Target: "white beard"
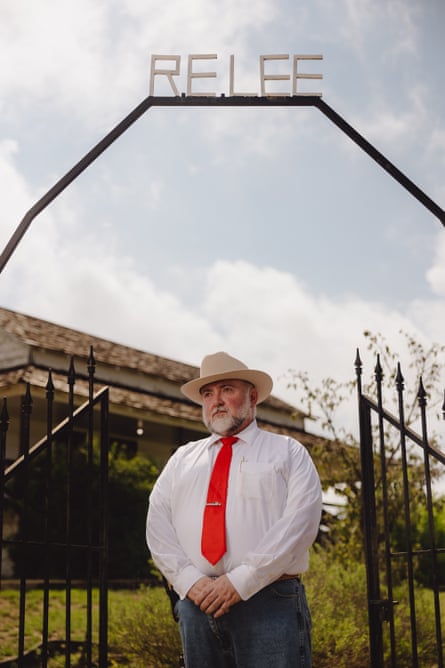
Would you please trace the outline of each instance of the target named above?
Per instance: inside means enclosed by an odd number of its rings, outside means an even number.
[[[240,407],[236,416],[230,415],[230,412],[224,412],[224,408],[220,413],[216,412],[206,420],[203,414],[203,421],[207,428],[211,431],[222,436],[229,435],[236,433],[248,417],[253,417],[254,413],[251,416],[252,408],[249,396],[246,396],[245,404]]]
[[[230,415],[228,414],[218,414],[210,419],[210,422],[208,426],[210,427],[212,431],[218,434],[223,435],[229,432],[238,426],[238,420]]]

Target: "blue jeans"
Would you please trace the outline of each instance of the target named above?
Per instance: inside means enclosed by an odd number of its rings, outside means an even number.
[[[311,643],[310,639],[311,621],[303,584],[298,579],[290,579],[276,582],[268,586],[246,601],[242,601],[233,606],[227,614],[215,620],[212,616],[204,614],[194,603],[187,599],[178,601],[176,605],[183,648],[186,668],[311,668]]]

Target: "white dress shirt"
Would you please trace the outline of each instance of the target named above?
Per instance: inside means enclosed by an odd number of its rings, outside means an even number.
[[[166,464],[151,493],[147,521],[147,541],[153,560],[181,598],[185,597],[192,585],[204,575],[215,576],[226,574],[244,601],[284,574],[303,573],[308,567],[308,551],[318,532],[321,512],[321,489],[318,475],[306,448],[294,439],[261,430],[254,421],[237,435],[239,439],[233,446],[226,511],[227,552],[214,567],[201,555],[201,539],[202,521],[210,476],[217,453],[221,446],[220,436],[213,434],[206,438],[180,447]]]

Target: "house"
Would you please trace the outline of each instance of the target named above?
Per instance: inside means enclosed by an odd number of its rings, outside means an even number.
[[[46,427],[46,385],[50,368],[55,389],[54,424],[66,417],[68,392],[67,373],[72,357],[76,373],[76,382],[74,389],[77,407],[88,397],[87,359],[92,346],[96,365],[95,374],[96,389],[107,385],[110,390],[109,432],[111,441],[125,444],[139,454],[150,458],[161,467],[176,447],[192,439],[201,438],[207,433],[201,421],[201,407],[188,401],[180,392],[181,385],[200,373],[196,367],[139,350],[4,308],[0,308],[0,399],[6,396],[10,423],[8,429],[6,458],[11,463],[20,453],[20,421],[13,417],[20,415],[20,404],[28,382],[32,396],[31,445],[44,436]],[[260,426],[271,431],[291,435],[309,448],[321,440],[305,431],[304,414],[285,402],[272,396],[257,407],[257,418]]]

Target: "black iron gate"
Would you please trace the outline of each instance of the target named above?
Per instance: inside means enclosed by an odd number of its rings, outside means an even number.
[[[445,454],[431,444],[426,419],[427,397],[421,378],[417,394],[420,434],[415,432],[407,425],[404,402],[404,380],[399,364],[395,379],[397,398],[397,416],[385,409],[383,403],[383,373],[378,356],[375,371],[375,400],[362,392],[362,363],[357,352],[356,366],[358,395],[362,475],[364,543],[367,578],[370,654],[371,668],[408,666],[414,668],[433,665],[439,668],[444,667],[440,591],[445,587],[444,566],[445,544],[440,545],[435,517],[434,490],[434,471],[438,472],[445,463]],[[425,645],[424,633],[428,633],[429,658],[427,663],[418,647]],[[406,639],[406,627],[409,631],[410,645],[401,647],[402,625]],[[422,520],[423,528],[420,536],[419,525]],[[428,631],[424,630],[428,619]],[[431,664],[431,653],[435,658]]]
[[[9,416],[7,399],[3,400],[0,420],[0,587],[13,587],[17,589],[17,645],[14,657],[0,662],[1,666],[47,666],[49,658],[55,653],[64,655],[66,667],[75,665],[107,667],[107,525],[108,449],[108,387],[94,393],[95,360],[91,349],[87,364],[87,377],[75,374],[73,359],[65,377],[68,388],[68,401],[66,419],[54,426],[55,389],[53,375],[49,370],[46,388],[46,433],[37,444],[30,444],[30,429],[33,398],[28,384],[21,403],[20,428],[20,456],[8,465],[6,446],[9,424],[14,418]],[[28,601],[38,591],[41,625],[38,643],[30,634],[27,611]],[[55,590],[60,592],[64,614],[64,629],[52,629],[50,612]],[[73,632],[73,597],[75,587],[82,598],[82,637]],[[82,406],[74,407],[74,386],[79,382],[88,398]],[[6,558],[14,567],[8,583],[2,568]]]

